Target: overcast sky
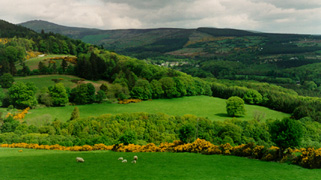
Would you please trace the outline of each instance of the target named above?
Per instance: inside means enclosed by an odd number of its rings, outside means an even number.
[[[266,32],[292,33],[309,34],[321,34],[321,0],[0,0],[0,18],[13,23],[19,23],[31,20],[44,20],[66,26],[87,27],[105,29],[147,28],[169,27],[186,28],[208,27],[227,28],[232,28],[261,31]]]

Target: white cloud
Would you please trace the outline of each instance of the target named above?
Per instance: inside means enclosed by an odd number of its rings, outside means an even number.
[[[300,0],[290,0],[286,1],[274,0],[173,0],[80,0],[14,0],[6,1],[2,0],[0,3],[0,17],[13,23],[18,23],[30,20],[38,19],[50,21],[59,24],[70,26],[86,27],[106,29],[141,28],[174,27],[186,28],[207,27],[235,28],[273,32],[310,33],[321,34],[321,0],[315,0],[306,1]]]

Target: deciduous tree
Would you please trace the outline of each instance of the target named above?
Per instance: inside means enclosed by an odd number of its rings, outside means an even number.
[[[240,97],[234,96],[230,97],[226,102],[226,106],[227,114],[230,116],[241,116],[245,115],[244,101]]]

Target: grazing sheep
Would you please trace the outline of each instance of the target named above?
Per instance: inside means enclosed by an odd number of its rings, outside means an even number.
[[[134,160],[138,160],[138,156],[134,156]]]
[[[80,157],[77,157],[76,160],[78,162],[82,162],[83,164],[84,160],[84,159]]]
[[[136,164],[136,160],[134,160],[130,163],[132,163]]]
[[[123,160],[123,157],[119,157],[118,160]]]
[[[122,159],[122,163],[127,163],[127,160],[125,158],[123,161]]]

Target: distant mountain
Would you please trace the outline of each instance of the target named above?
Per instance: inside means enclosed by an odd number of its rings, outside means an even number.
[[[285,34],[265,33],[242,30],[234,29],[206,28],[189,29],[169,28],[147,29],[102,30],[61,26],[56,24],[37,20],[19,24],[39,32],[43,29],[46,32],[50,32],[59,33],[75,39],[80,39],[84,42],[102,46],[106,49],[119,53],[140,58],[162,58],[170,56],[174,57],[203,59],[224,58],[238,55],[239,54],[261,55],[294,54],[316,52],[321,50],[321,36],[290,34]]]
[[[96,29],[85,28],[71,27],[64,26],[49,22],[41,20],[32,20],[34,21],[30,21],[19,24],[19,25],[32,29],[37,32],[40,33],[43,29],[45,33],[46,32],[50,32],[57,33],[76,39],[80,39],[85,36],[89,35],[98,34],[102,32],[102,30]]]
[[[29,37],[34,36],[38,33],[34,32],[34,31],[22,26],[18,26],[10,23],[6,21],[0,19],[0,37],[12,38],[13,37]]]

